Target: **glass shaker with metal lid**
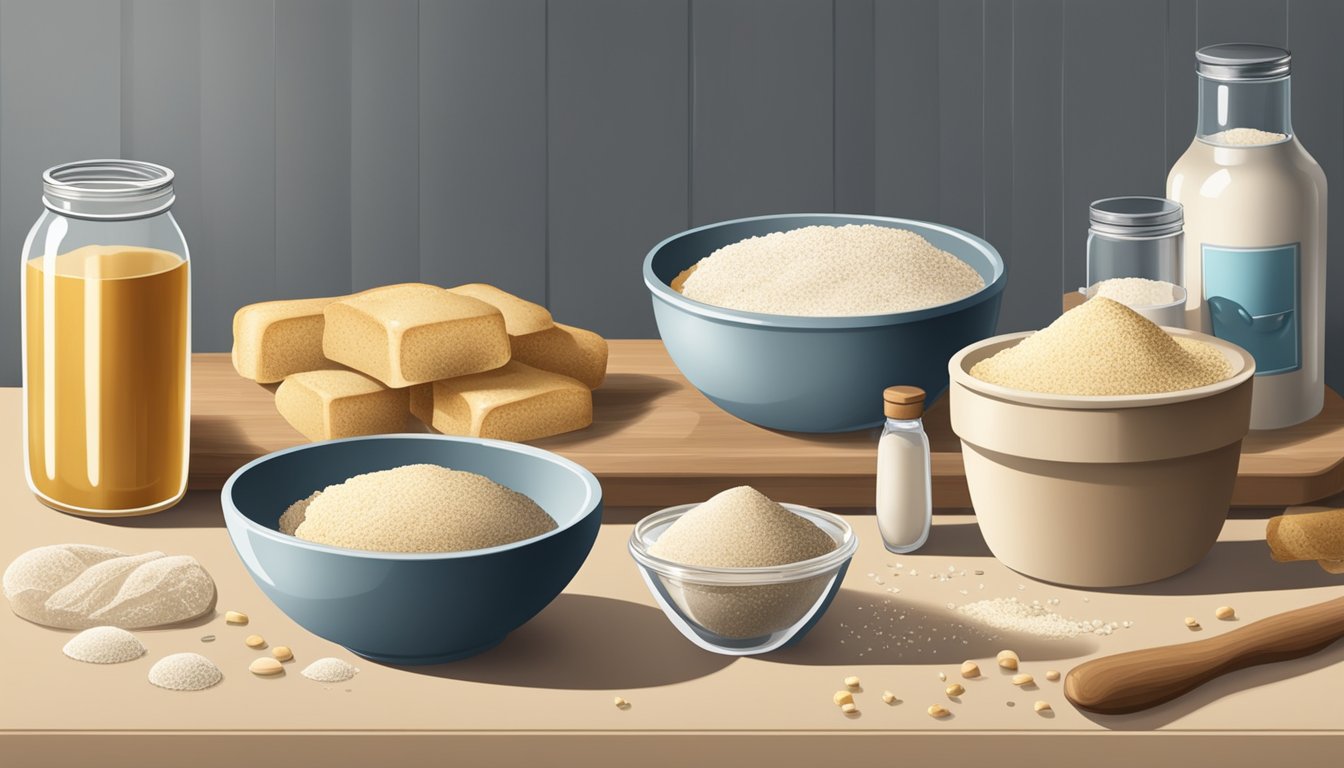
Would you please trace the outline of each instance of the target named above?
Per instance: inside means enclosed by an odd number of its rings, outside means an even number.
[[[60,511],[89,516],[146,515],[172,506],[184,495],[187,479],[189,415],[189,281],[187,244],[170,211],[174,199],[172,171],[160,165],[126,160],[91,160],[56,166],[43,174],[43,212],[29,233],[22,253],[22,295],[25,468],[29,487],[41,502]]]
[[[1182,284],[1183,209],[1181,205],[1161,197],[1126,196],[1094,200],[1089,209],[1090,224],[1087,245],[1087,285],[1085,292],[1088,299],[1098,295],[1124,303],[1160,326],[1184,327],[1186,292]]]

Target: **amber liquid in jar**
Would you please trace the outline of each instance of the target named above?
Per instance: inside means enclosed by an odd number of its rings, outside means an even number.
[[[119,515],[148,514],[174,505],[185,492],[188,442],[188,262],[173,252],[143,247],[90,245],[57,255],[30,259],[24,266],[26,301],[26,377],[27,458],[30,483],[45,504],[76,514]]]

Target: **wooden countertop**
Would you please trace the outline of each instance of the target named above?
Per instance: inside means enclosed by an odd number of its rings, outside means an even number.
[[[1190,573],[1147,587],[1092,593],[1039,583],[1009,571],[988,555],[972,517],[939,515],[931,540],[917,556],[894,556],[883,551],[871,516],[852,516],[862,543],[837,599],[815,631],[795,648],[754,659],[706,654],[680,636],[654,605],[624,547],[636,512],[614,509],[588,561],[563,596],[501,645],[474,659],[433,667],[391,668],[363,660],[299,628],[270,604],[241,568],[222,526],[216,493],[192,492],[181,506],[153,517],[107,522],[68,517],[39,506],[23,486],[15,430],[5,429],[0,448],[0,505],[6,516],[0,563],[36,545],[73,541],[195,555],[216,579],[219,597],[215,614],[184,627],[136,632],[150,652],[135,662],[104,666],[76,663],[61,654],[70,633],[39,627],[0,610],[0,753],[6,766],[218,766],[263,765],[384,766],[452,764],[609,766],[886,764],[896,758],[926,765],[1051,765],[1066,755],[1096,766],[1187,763],[1262,764],[1290,753],[1296,766],[1334,765],[1344,741],[1336,694],[1344,683],[1344,642],[1308,658],[1239,672],[1160,708],[1128,717],[1087,716],[1071,708],[1045,670],[1066,670],[1093,655],[1191,639],[1182,617],[1200,616],[1206,635],[1237,626],[1212,618],[1216,605],[1232,605],[1243,622],[1344,594],[1344,584],[1310,563],[1274,564],[1263,542],[1263,519],[1231,519],[1210,557]],[[1061,602],[1054,608],[1070,617],[1134,623],[1109,636],[1050,641],[1006,634],[996,638],[958,619],[947,606],[992,597]],[[153,661],[180,650],[202,652],[222,667],[221,685],[195,694],[154,689],[144,678]],[[257,654],[241,642],[251,632],[293,648],[296,658],[282,679],[257,679],[245,667]],[[307,662],[328,655],[349,659],[362,670],[351,682],[321,685],[297,674]],[[1019,691],[994,667],[993,655],[1004,646],[1015,649],[1040,687]],[[860,715],[847,719],[830,701],[850,674],[861,676]],[[978,659],[986,678],[961,682],[957,666],[966,658]],[[959,701],[948,701],[939,671],[968,688]],[[247,627],[225,625],[223,610],[242,610],[252,617]],[[936,702],[953,710],[952,718],[935,722],[924,710]],[[1032,711],[1037,698],[1053,704],[1049,718]],[[882,704],[882,690],[894,691],[901,703]],[[612,705],[615,694],[632,702],[623,712]]]
[[[583,464],[601,480],[608,504],[653,507],[698,501],[732,485],[751,484],[773,497],[821,507],[872,507],[875,490],[876,430],[834,435],[809,435],[768,430],[740,421],[717,408],[682,377],[658,340],[616,340],[611,342],[609,376],[594,396],[595,422],[589,429],[534,442]],[[301,443],[304,439],[277,414],[270,390],[239,377],[224,354],[197,354],[193,362],[191,488],[217,490],[234,470],[261,454]],[[1239,506],[1283,506],[1311,502],[1344,490],[1344,398],[1327,390],[1325,411],[1313,421],[1285,430],[1252,433],[1246,438],[1233,504]],[[948,509],[971,507],[957,438],[950,430],[945,396],[935,403],[924,420],[932,448],[933,496],[935,506]],[[0,392],[0,408],[6,397],[18,397],[17,391]]]

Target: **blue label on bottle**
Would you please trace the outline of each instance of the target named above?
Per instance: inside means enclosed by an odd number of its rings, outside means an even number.
[[[1300,247],[1297,243],[1267,248],[1237,248],[1202,245],[1203,295],[1210,314],[1213,334],[1246,349],[1256,360],[1256,376],[1291,372],[1301,368],[1300,315]]]

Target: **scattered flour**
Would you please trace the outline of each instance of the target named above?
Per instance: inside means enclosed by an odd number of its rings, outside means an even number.
[[[1066,639],[1085,634],[1108,635],[1121,625],[1111,622],[1104,622],[1100,620],[1080,621],[1067,618],[1038,603],[1024,603],[1015,598],[998,598],[978,601],[961,606],[955,610],[959,613],[996,630],[1015,632],[1050,639]]]

